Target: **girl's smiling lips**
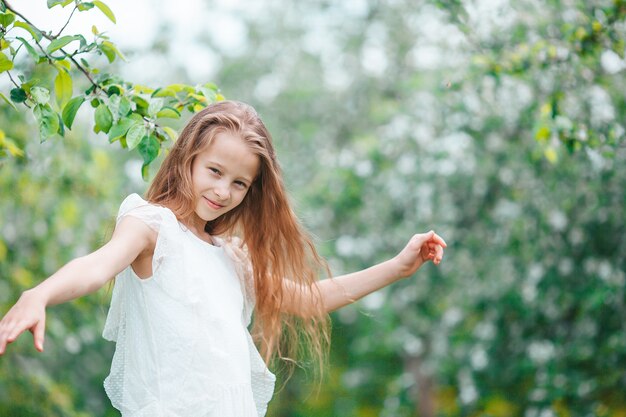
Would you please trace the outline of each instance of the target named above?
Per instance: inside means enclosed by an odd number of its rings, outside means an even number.
[[[224,205],[219,204],[205,197],[204,196],[205,202],[206,200],[208,206],[213,208],[216,209],[220,209],[224,207]]]

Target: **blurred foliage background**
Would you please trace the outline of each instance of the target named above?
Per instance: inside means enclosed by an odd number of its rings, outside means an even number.
[[[362,268],[394,255],[414,232],[436,229],[450,244],[441,267],[426,266],[414,276],[333,314],[333,343],[327,374],[319,387],[302,370],[273,398],[268,417],[374,416],[522,416],[527,417],[626,416],[626,216],[625,75],[626,3],[620,0],[566,1],[355,0],[346,2],[278,1],[193,3],[207,30],[188,25],[195,46],[187,61],[176,55],[183,42],[173,23],[162,21],[149,44],[123,49],[131,64],[115,63],[110,69],[134,77],[135,83],[217,83],[225,97],[249,102],[257,108],[273,135],[297,211],[314,235],[336,274]],[[141,157],[109,145],[105,137],[91,132],[93,109],[80,109],[72,132],[39,143],[37,126],[30,114],[0,103],[0,127],[25,154],[0,153],[0,311],[5,312],[24,289],[31,287],[72,258],[91,251],[107,240],[119,202],[130,192],[142,192]],[[110,294],[106,288],[92,296],[48,310],[46,353],[38,355],[25,335],[0,360],[0,416],[116,416],[100,386],[109,368],[113,346],[99,338]],[[117,14],[129,5],[108,2]]]

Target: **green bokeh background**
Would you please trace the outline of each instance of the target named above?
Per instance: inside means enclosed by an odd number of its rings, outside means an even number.
[[[183,62],[174,62],[162,71],[163,83],[216,81],[226,97],[253,103],[273,134],[296,211],[317,239],[318,246],[336,274],[363,268],[394,255],[414,233],[434,228],[450,243],[441,267],[427,265],[414,276],[333,314],[333,343],[325,377],[317,386],[304,367],[274,396],[268,417],[538,416],[626,416],[626,255],[625,73],[624,50],[626,4],[622,1],[501,1],[497,2],[370,0],[355,3],[263,1],[263,13],[242,13],[248,47],[235,54],[222,51],[212,38],[199,40],[214,52],[220,66],[212,80],[193,80]],[[119,203],[128,193],[145,191],[139,156],[109,145],[105,137],[91,132],[91,109],[82,109],[71,133],[39,143],[33,116],[0,103],[0,129],[26,152],[24,157],[3,156],[0,160],[0,311],[6,312],[24,290],[38,283],[67,261],[97,248],[110,234]],[[0,360],[0,416],[117,416],[102,391],[114,346],[100,338],[111,290],[104,288],[95,294],[48,310],[46,352],[36,353],[29,335],[22,336]],[[150,53],[168,55],[177,43],[167,26],[150,49],[125,52],[136,61]],[[43,68],[34,68],[40,78],[53,77]]]

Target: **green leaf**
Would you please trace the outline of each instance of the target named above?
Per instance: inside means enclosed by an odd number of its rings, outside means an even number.
[[[12,23],[13,23],[15,19],[15,15],[13,13],[7,12],[9,13],[4,13],[0,14],[0,25],[6,28]]]
[[[60,114],[55,112],[56,115],[58,120],[59,126],[58,131],[57,131],[60,136],[61,134],[62,138],[65,134],[65,128],[64,123]]]
[[[536,131],[535,136],[536,140],[541,142],[545,141],[549,138],[551,134],[551,129],[547,126],[542,126]]]
[[[2,150],[7,151],[11,156],[16,157],[20,157],[24,155],[23,150],[18,147],[15,142],[8,138],[3,130],[0,130],[0,156],[2,156]]]
[[[124,117],[128,115],[128,114],[131,110],[131,104],[130,100],[126,97],[121,97],[119,105],[118,112],[119,117]]]
[[[126,138],[128,149],[131,150],[138,146],[142,139],[146,134],[147,130],[143,123],[136,123],[131,126],[126,135]]]
[[[47,0],[47,5],[49,9],[57,5],[62,5],[60,6],[64,7],[73,2],[75,0]]]
[[[14,105],[12,101],[7,98],[4,94],[0,92],[0,96],[3,100],[17,111],[17,107]]]
[[[113,13],[109,7],[106,4],[99,0],[94,0],[93,3],[96,7],[102,11],[113,23],[116,23],[116,19]]]
[[[39,61],[40,56],[30,43],[23,38],[20,37],[16,37],[24,46],[29,54],[35,61]]]
[[[208,83],[203,84],[203,87],[210,89],[217,93],[219,92],[219,88],[216,84],[211,82],[206,82]]]
[[[151,117],[155,117],[158,112],[162,109],[164,102],[163,104],[163,99],[160,98],[156,98],[151,100],[149,105],[148,108],[148,115]]]
[[[141,140],[138,147],[139,153],[143,158],[143,164],[141,167],[141,177],[145,180],[143,181],[148,181],[149,175],[150,172],[148,168],[150,165],[156,158],[158,156],[161,149],[161,142],[153,135],[148,136],[144,136]]]
[[[165,88],[161,88],[156,90],[152,95],[154,97],[176,97],[176,92],[173,88],[167,87]]]
[[[121,95],[113,95],[109,97],[108,106],[108,107],[110,111],[113,116],[114,121],[118,119],[119,119],[118,112],[121,99]]]
[[[544,155],[545,157],[550,163],[555,164],[558,160],[558,155],[555,149],[551,147],[547,147],[544,151]]]
[[[186,91],[184,92],[191,93],[195,91],[195,89],[194,88],[188,85],[178,83],[180,84],[173,84],[166,87],[166,89],[170,89],[177,93],[181,91]]]
[[[142,179],[147,182],[149,179],[149,165],[145,164],[143,164],[141,169]]]
[[[98,106],[95,112],[95,126],[98,131],[102,131],[107,134],[111,128],[113,120],[112,115],[108,107],[103,103]]]
[[[210,102],[215,102],[217,98],[217,93],[212,89],[204,87],[200,87],[198,91],[201,91],[203,96]]]
[[[149,104],[146,100],[139,96],[135,95],[131,97],[131,100],[136,104],[138,113],[139,112],[144,112],[148,109]]]
[[[158,156],[160,148],[160,143],[158,139],[153,135],[145,135],[142,139],[138,146],[138,150],[144,161],[144,165],[148,165]]]
[[[179,119],[181,116],[180,112],[173,108],[168,106],[166,106],[156,114],[157,118],[168,118]]]
[[[95,5],[91,2],[84,2],[76,4],[79,11],[86,11],[92,9],[94,6]]]
[[[59,70],[57,77],[55,79],[54,83],[56,100],[60,108],[63,108],[67,102],[71,99],[72,95],[73,88],[73,84],[71,76],[64,70]]]
[[[0,52],[0,73],[6,71],[7,71],[13,68],[13,62],[2,52]]]
[[[176,141],[178,137],[178,135],[176,131],[170,127],[166,126],[164,128],[163,126],[163,131],[169,136],[172,141]]]
[[[73,35],[68,35],[54,40],[48,45],[47,50],[48,53],[51,53],[57,50],[62,48],[71,42],[75,40],[77,40],[81,39],[81,36],[77,35],[71,36]]]
[[[129,117],[121,118],[117,123],[113,125],[108,133],[109,138],[109,142],[113,142],[117,140],[126,135],[131,126],[136,125],[137,121]]]
[[[107,58],[110,64],[111,63],[115,60],[115,51],[107,45],[103,44],[99,45],[99,48],[102,52]]]
[[[0,0],[0,12],[6,12],[6,6],[4,2],[5,1]]]
[[[127,97],[116,94],[111,96],[110,97],[108,106],[113,115],[115,119],[123,118],[127,116],[131,110],[131,102]]]
[[[85,100],[84,96],[77,96],[68,101],[66,105],[63,107],[62,114],[62,118],[63,122],[68,129],[71,129],[73,122],[78,110]]]
[[[100,45],[99,43],[98,47],[105,55],[111,64],[115,59],[116,54],[122,60],[126,61],[126,57],[122,54],[112,42],[104,40]]]
[[[30,93],[34,101],[38,104],[44,105],[48,103],[50,99],[50,92],[47,88],[38,86],[35,86],[31,88]]]
[[[67,60],[60,60],[62,61],[55,62],[54,65],[58,72],[59,71],[64,70],[69,73],[71,66],[70,62]]]
[[[59,120],[58,116],[51,108],[48,104],[38,104],[34,107],[33,112],[38,122],[39,126],[41,141],[44,141],[51,136],[58,132],[59,128]]]
[[[41,40],[43,35],[40,31],[31,25],[25,22],[19,21],[14,22],[14,27],[18,27],[23,29],[29,32],[33,38],[37,41]]]
[[[13,102],[17,103],[21,103],[27,100],[27,95],[26,91],[22,88],[15,88],[10,91],[10,97]]]
[[[146,86],[135,84],[133,87],[133,92],[138,93],[150,94],[156,91],[154,89]]]
[[[121,90],[119,86],[115,85],[111,85],[107,90],[107,95],[111,96],[114,95],[119,95],[121,94]]]

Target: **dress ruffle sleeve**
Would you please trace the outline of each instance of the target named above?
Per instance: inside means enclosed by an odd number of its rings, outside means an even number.
[[[158,233],[163,220],[164,208],[150,204],[135,193],[133,193],[126,198],[121,205],[117,217],[116,223],[119,224],[123,217],[130,216],[137,218],[143,222]]]

